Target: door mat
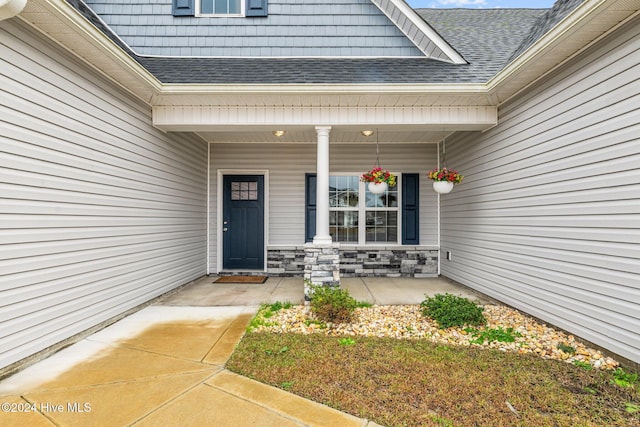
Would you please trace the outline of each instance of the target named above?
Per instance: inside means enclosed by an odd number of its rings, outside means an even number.
[[[236,276],[221,276],[212,283],[243,283],[262,284],[267,280],[267,276],[243,276],[240,275]]]

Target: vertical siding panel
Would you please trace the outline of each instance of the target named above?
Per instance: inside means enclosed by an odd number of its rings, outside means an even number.
[[[161,133],[152,127],[150,109],[117,90],[52,45],[24,30],[20,23],[3,21],[0,27],[0,209],[0,369],[122,313],[178,286],[206,274],[206,201],[207,145],[191,135]]]
[[[636,362],[640,362],[640,159],[640,63],[640,26],[636,22],[582,56],[526,95],[501,108],[499,125],[484,134],[461,134],[447,142],[448,163],[466,174],[465,183],[442,199],[442,250],[452,251],[453,261],[442,261],[442,274],[506,302]]]
[[[248,144],[212,144],[211,153],[211,189],[210,270],[216,269],[217,259],[217,212],[218,208],[217,183],[218,169],[259,170],[269,170],[269,214],[268,245],[303,245],[305,238],[305,187],[305,173],[316,173],[316,144]],[[420,173],[425,178],[420,183],[420,236],[422,245],[437,245],[437,199],[424,173],[436,162],[436,144],[380,144],[380,157],[382,166],[392,171],[400,173]],[[371,168],[375,160],[375,146],[370,144],[354,145],[330,144],[330,173],[361,173]]]

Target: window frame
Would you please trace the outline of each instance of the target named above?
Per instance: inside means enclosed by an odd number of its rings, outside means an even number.
[[[360,181],[361,173],[340,172],[330,173],[330,177],[341,177],[346,176],[358,178],[358,205],[356,208],[350,207],[333,207],[329,206],[329,216],[331,212],[350,211],[358,211],[358,242],[342,242],[334,239],[334,241],[343,245],[374,246],[402,245],[402,182],[400,173],[391,172],[397,176],[397,182],[395,188],[397,199],[395,207],[366,207],[367,183]],[[379,212],[377,211],[390,212],[396,212],[396,241],[390,242],[366,242],[366,216],[367,212]],[[330,198],[330,193],[325,196]]]
[[[212,13],[214,14],[204,13],[201,12],[202,8],[201,4],[203,0],[196,0],[195,9],[196,7],[195,14],[196,17],[216,17],[220,18],[239,17],[245,17],[246,11],[245,12],[246,4],[246,0],[240,0],[240,13],[236,14],[220,14]],[[213,0],[213,1],[215,5],[215,0]]]

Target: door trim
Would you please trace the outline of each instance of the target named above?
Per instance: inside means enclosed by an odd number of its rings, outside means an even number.
[[[267,248],[269,244],[268,238],[269,222],[269,174],[268,170],[245,169],[218,169],[216,176],[216,195],[215,199],[217,204],[216,209],[216,231],[215,233],[217,253],[216,260],[216,272],[222,271],[223,265],[223,238],[222,234],[223,222],[223,177],[226,175],[260,175],[264,177],[264,264],[262,270],[254,270],[256,271],[267,272]]]

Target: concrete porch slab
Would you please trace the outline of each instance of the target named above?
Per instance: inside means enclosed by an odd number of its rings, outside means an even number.
[[[290,278],[270,277],[264,284],[213,283],[217,276],[207,276],[160,301],[159,304],[173,306],[258,306],[264,303],[273,303],[277,301],[283,302],[287,301],[296,304],[301,304],[304,300],[302,284],[302,278]]]
[[[263,284],[223,284],[213,283],[216,277],[205,277],[178,292],[162,300],[158,304],[172,306],[258,306],[265,303],[270,304],[278,301],[302,304],[304,300],[304,285],[302,277],[271,277]],[[398,278],[376,277],[341,278],[341,287],[346,288],[355,299],[379,305],[396,305],[419,304],[428,296],[432,296],[439,293],[449,293],[465,297],[483,304],[492,302],[489,298],[468,288],[444,278]]]
[[[378,305],[403,305],[420,304],[427,296],[448,293],[468,298],[482,304],[490,303],[489,298],[471,289],[454,283],[446,279],[440,278],[388,278],[360,277],[358,278],[342,278],[341,286],[349,291],[350,295],[359,300],[366,301]]]

